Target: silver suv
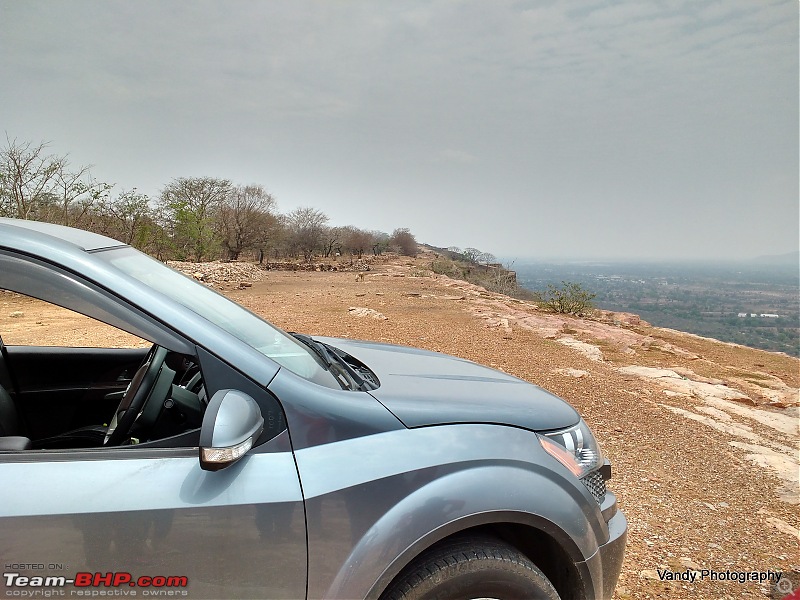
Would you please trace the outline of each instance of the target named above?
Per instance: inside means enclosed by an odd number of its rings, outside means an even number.
[[[0,219],[0,289],[54,303],[141,337],[153,346],[137,349],[0,346],[0,550],[4,596],[164,596],[198,598],[610,598],[621,568],[627,524],[606,484],[612,471],[593,434],[571,406],[537,386],[465,360],[413,348],[285,333],[231,301],[124,244],[89,232],[41,223]]]

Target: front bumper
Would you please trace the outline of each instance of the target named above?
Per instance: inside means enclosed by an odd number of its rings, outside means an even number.
[[[609,514],[613,515],[607,522],[609,537],[607,542],[599,546],[597,551],[581,565],[577,565],[580,571],[589,573],[591,584],[587,586],[588,597],[593,597],[599,600],[611,599],[622,568],[627,534],[627,521],[623,513],[616,509],[616,498],[609,490],[602,509],[604,516]]]

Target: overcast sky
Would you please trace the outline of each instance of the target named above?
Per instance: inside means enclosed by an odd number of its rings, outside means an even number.
[[[262,185],[275,196],[281,213],[309,205],[327,212],[333,224],[385,230],[408,226],[420,241],[442,246],[471,246],[508,258],[567,256],[593,258],[752,257],[798,250],[798,2],[793,0],[537,2],[527,1],[231,1],[153,2],[0,0],[0,129],[20,141],[50,141],[53,152],[68,153],[74,165],[92,164],[95,177],[155,197],[166,183],[176,177],[211,176]]]

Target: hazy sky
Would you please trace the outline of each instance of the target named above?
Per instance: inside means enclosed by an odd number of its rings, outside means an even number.
[[[306,204],[327,212],[333,224],[385,230],[408,226],[420,241],[443,246],[472,246],[509,258],[565,256],[645,258],[674,257],[747,257],[798,250],[798,2],[793,0],[537,2],[529,1],[163,1],[152,2],[0,0],[0,130],[21,141],[51,141],[53,152],[68,153],[74,165],[92,164],[95,177],[155,196],[173,177],[214,176],[240,183],[261,183],[275,196],[281,213]]]

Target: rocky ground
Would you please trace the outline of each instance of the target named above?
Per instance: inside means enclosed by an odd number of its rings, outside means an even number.
[[[616,493],[630,526],[626,558],[615,598],[783,598],[768,583],[696,580],[692,583],[660,581],[658,571],[784,572],[800,588],[798,484],[800,361],[785,355],[755,350],[653,327],[630,315],[605,313],[589,319],[544,313],[531,304],[487,292],[469,284],[433,274],[425,268],[430,259],[373,261],[366,273],[319,271],[241,271],[225,277],[188,270],[282,328],[311,334],[358,338],[417,346],[464,357],[502,370],[547,388],[571,402],[590,423],[614,465],[610,488]],[[94,343],[97,339],[128,346],[139,341],[85,323],[72,314],[34,304],[29,300],[7,295],[0,297],[0,323],[6,343]]]

